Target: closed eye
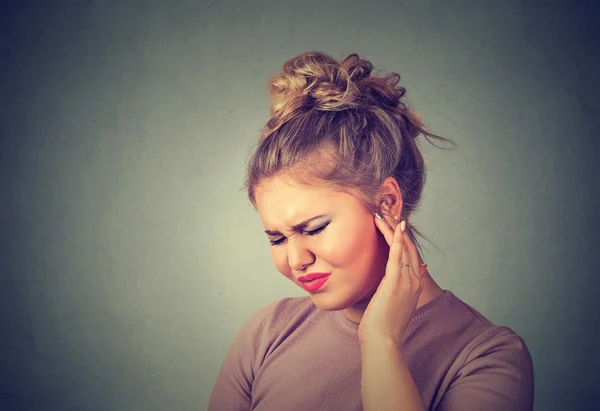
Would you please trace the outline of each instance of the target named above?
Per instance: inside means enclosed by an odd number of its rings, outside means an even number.
[[[314,236],[314,235],[318,234],[326,228],[329,223],[326,224],[314,230],[310,231],[306,231],[305,233],[310,236]],[[271,240],[270,243],[271,245],[276,246],[280,244],[284,241],[285,237],[282,238],[277,240]]]

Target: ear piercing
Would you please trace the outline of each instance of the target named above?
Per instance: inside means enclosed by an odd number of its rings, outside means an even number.
[[[387,201],[383,198],[382,198],[379,203],[380,205],[386,203],[384,204],[388,205]],[[394,221],[397,223],[399,222],[399,217],[395,216],[393,216]],[[382,220],[384,220],[384,218],[378,213],[376,213],[377,217],[381,219]]]

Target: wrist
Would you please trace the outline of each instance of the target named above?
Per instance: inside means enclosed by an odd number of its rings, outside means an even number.
[[[360,343],[361,350],[378,350],[401,349],[401,344],[396,338],[390,337],[377,336],[366,339]]]

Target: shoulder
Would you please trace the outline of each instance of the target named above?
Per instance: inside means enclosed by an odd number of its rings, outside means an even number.
[[[266,331],[275,332],[287,326],[291,323],[298,320],[298,316],[305,316],[309,315],[317,310],[309,296],[303,297],[288,297],[272,301],[256,309],[248,318],[243,325],[241,329],[251,332],[257,332]]]
[[[506,326],[495,326],[483,332],[475,338],[465,347],[464,366],[468,367],[470,363],[477,362],[480,366],[483,364],[495,365],[512,368],[517,372],[529,372],[532,368],[532,359],[528,348],[523,338],[513,330]]]
[[[478,336],[468,345],[458,370],[454,375],[451,383],[444,395],[438,411],[447,411],[460,410],[473,411],[483,409],[495,411],[505,410],[528,411],[533,410],[534,394],[534,376],[533,365],[530,353],[525,342],[518,334],[508,327],[501,326],[489,329]]]
[[[480,349],[485,347],[508,348],[521,351],[528,349],[522,337],[513,330],[507,326],[501,325],[497,325],[486,317],[476,309],[455,295],[451,294],[451,300],[455,310],[451,310],[458,314],[457,316],[462,318],[462,324],[470,324],[471,334],[471,340],[465,349],[474,351],[467,357],[469,358]]]
[[[249,320],[258,321],[279,320],[283,320],[292,316],[299,311],[309,310],[316,308],[308,295],[303,297],[286,297],[272,301],[258,308],[250,315]]]
[[[526,344],[523,338],[508,326],[500,325],[496,325],[477,310],[453,294],[451,294],[451,298],[453,309],[450,310],[456,318],[453,322],[460,324],[462,327],[457,328],[467,335],[461,357],[464,359],[465,364],[477,358],[491,354],[514,358],[515,359],[525,360],[529,358],[529,352]]]
[[[448,337],[451,341],[446,342],[454,348],[455,356],[449,369],[443,396],[438,411],[468,410],[467,411],[483,409],[496,411],[509,409],[523,411],[532,409],[534,384],[533,365],[531,356],[524,339],[511,328],[494,324],[471,306],[453,296],[449,317],[452,324]]]
[[[310,314],[316,308],[308,296],[306,297],[288,297],[272,301],[254,310],[247,318],[239,329],[230,348],[230,354],[242,358],[253,358],[258,361],[255,365],[259,364],[273,346],[278,340],[280,335],[284,334],[287,328],[294,328],[299,320],[293,318],[300,313]]]

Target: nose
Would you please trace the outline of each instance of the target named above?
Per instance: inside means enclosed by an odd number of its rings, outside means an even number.
[[[306,267],[314,262],[315,258],[314,254],[309,250],[303,246],[301,239],[295,239],[295,241],[288,241],[288,261],[290,268],[295,271],[303,271]]]

